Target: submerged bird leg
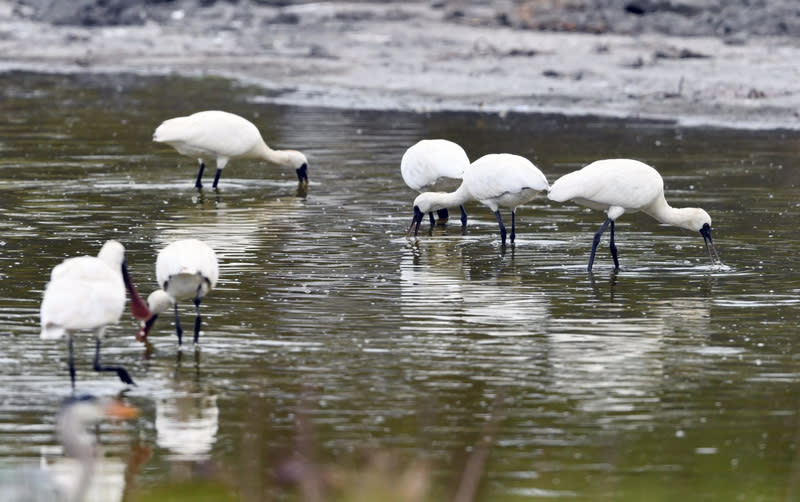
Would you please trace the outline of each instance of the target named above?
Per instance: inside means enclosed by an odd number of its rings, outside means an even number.
[[[118,366],[101,366],[99,361],[100,341],[100,336],[96,336],[96,349],[94,357],[93,366],[94,371],[101,372],[116,372],[122,382],[129,385],[136,385],[125,368]]]
[[[494,213],[496,217],[499,227],[502,244],[502,246],[506,246],[506,234],[507,234],[505,226],[503,223],[501,215],[499,209],[494,212]]]
[[[219,179],[222,173],[222,169],[218,168],[216,172],[212,187],[212,188],[216,189],[218,184]]]
[[[197,189],[201,189],[203,187],[202,182],[202,176],[205,168],[205,164],[201,158],[198,163],[200,164],[195,186]]]
[[[446,223],[449,218],[449,212],[447,208],[443,208],[436,211],[437,212],[438,220],[438,224],[442,225]]]
[[[73,353],[73,340],[72,335],[68,334],[69,363],[69,374],[70,374],[72,390],[74,391],[75,387],[75,377],[76,373],[74,364]]]
[[[462,204],[458,207],[460,208],[461,216],[461,220],[462,226],[466,226],[467,224],[467,213],[466,213],[464,208]]]
[[[603,233],[609,225],[614,223],[610,218],[607,218],[603,224],[598,232],[594,235],[593,242],[588,265],[588,271],[591,272],[596,252],[597,247],[600,241],[600,239]],[[613,253],[612,256],[616,256]]]
[[[514,244],[515,236],[515,212],[513,209],[511,213],[512,219],[512,226],[510,236],[510,242]]]
[[[610,226],[610,237],[609,248],[611,252],[615,267],[615,272],[619,270],[619,264],[618,259],[617,248],[614,241],[615,229],[615,222],[611,219]]]
[[[183,331],[181,327],[180,322],[178,310],[178,305],[177,300],[174,305],[174,311],[175,323],[176,333],[178,340],[179,346],[182,345],[182,335]]]
[[[194,344],[198,344],[200,330],[202,321],[201,318],[200,310],[199,310],[201,299],[202,284],[197,287],[197,293],[194,299],[195,309],[196,307],[196,316],[194,330]]]

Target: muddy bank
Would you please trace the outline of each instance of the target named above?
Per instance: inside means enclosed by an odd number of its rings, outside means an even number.
[[[751,30],[722,28],[708,16],[725,14],[713,2],[704,0],[594,2],[608,7],[589,12],[578,0],[499,3],[488,9],[478,4],[357,2],[272,5],[268,2],[241,2],[147,1],[118,11],[129,20],[111,25],[50,24],[30,0],[25,5],[0,1],[0,70],[158,74],[221,75],[264,87],[262,96],[235,96],[231,99],[267,100],[284,103],[355,108],[418,110],[474,110],[565,113],[661,119],[688,125],[712,125],[743,128],[797,128],[800,123],[800,68],[800,42],[792,36],[778,36],[777,31],[791,32],[800,13],[781,10],[790,3],[771,4],[785,21],[780,26],[753,14],[754,25],[771,26],[769,36],[760,36]],[[646,25],[646,19],[689,33],[707,36],[680,37]],[[559,26],[531,22],[548,18],[535,12],[564,13]],[[694,18],[694,29],[691,23],[666,23],[670,17]],[[606,25],[597,24],[596,18],[605,12]]]

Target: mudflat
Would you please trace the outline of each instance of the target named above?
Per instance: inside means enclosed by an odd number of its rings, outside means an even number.
[[[0,1],[0,71],[20,70],[54,72],[215,75],[261,86],[266,92],[259,98],[280,103],[363,109],[391,109],[421,111],[473,110],[646,118],[676,122],[681,125],[769,129],[798,129],[800,123],[800,40],[793,35],[800,23],[800,9],[787,7],[791,2],[767,2],[761,10],[744,4],[723,23],[707,17],[720,11],[704,0],[661,2],[601,2],[592,10],[587,2],[551,1],[504,3],[489,8],[470,3],[457,8],[446,3],[338,2],[281,5],[253,2],[217,2],[205,7],[193,2],[129,2],[110,19],[85,17],[94,11],[64,12],[43,9],[44,0],[22,2]]]

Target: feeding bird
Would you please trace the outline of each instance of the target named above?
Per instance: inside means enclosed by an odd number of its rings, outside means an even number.
[[[149,310],[138,294],[128,275],[124,246],[115,240],[109,240],[102,247],[97,257],[85,256],[70,258],[53,268],[50,280],[46,287],[41,306],[41,339],[54,339],[68,336],[69,358],[69,371],[73,390],[75,383],[75,370],[73,356],[73,341],[72,332],[80,330],[93,330],[96,340],[93,368],[99,372],[115,372],[125,384],[135,384],[126,370],[120,366],[101,366],[99,360],[100,344],[107,325],[119,321],[125,307],[126,288],[131,297],[131,313],[138,319],[143,320],[151,317]]]
[[[200,165],[195,185],[198,189],[202,188],[202,178],[205,167],[204,159],[216,158],[217,169],[212,187],[216,189],[223,169],[232,158],[258,158],[277,165],[295,168],[300,186],[308,185],[308,161],[303,153],[293,150],[274,150],[267,146],[256,126],[248,120],[240,116],[225,111],[201,111],[188,116],[174,118],[164,121],[154,132],[153,141],[168,144],[177,150],[180,154],[197,158]]]
[[[150,294],[146,303],[153,315],[143,323],[137,336],[138,340],[146,340],[149,333],[159,314],[171,307],[174,307],[176,335],[181,346],[183,331],[180,324],[178,309],[178,301],[192,298],[196,311],[196,316],[194,328],[194,344],[198,343],[201,321],[199,308],[202,298],[215,287],[219,274],[218,262],[214,250],[204,242],[197,239],[183,239],[171,243],[159,252],[156,261],[156,279],[161,288]]]
[[[625,213],[641,211],[662,223],[699,232],[703,237],[711,262],[721,261],[712,240],[711,229],[711,219],[707,212],[700,208],[673,208],[667,202],[664,196],[663,179],[654,168],[640,161],[629,159],[607,159],[593,162],[579,170],[567,174],[555,181],[549,191],[548,197],[552,200],[559,202],[570,200],[592,209],[601,210],[607,212],[607,218],[594,237],[587,269],[591,272],[597,247],[604,231],[610,227],[610,249],[616,270],[619,270],[617,250],[614,240],[615,220]]]
[[[498,207],[506,207],[511,209],[512,223],[510,238],[512,244],[515,239],[515,213],[518,206],[532,200],[539,191],[547,190],[548,184],[545,175],[525,157],[507,154],[488,154],[476,160],[464,171],[462,184],[456,191],[448,193],[438,192],[428,192],[420,194],[414,201],[414,216],[406,236],[413,230],[416,237],[423,215],[427,212],[454,205],[460,205],[470,199],[475,199],[488,207],[494,213],[499,226],[502,245],[505,246],[507,232]]]
[[[461,179],[464,172],[470,164],[469,159],[463,148],[459,145],[451,141],[442,139],[425,139],[418,142],[406,150],[401,160],[401,174],[408,187],[418,192],[434,188],[442,178]],[[447,206],[437,210],[440,224],[446,222],[449,216]],[[467,216],[462,203],[459,205],[462,225],[467,225]],[[431,225],[435,224],[433,212],[429,212]]]

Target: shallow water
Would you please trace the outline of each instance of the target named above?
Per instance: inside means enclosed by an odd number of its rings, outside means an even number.
[[[124,397],[143,411],[139,420],[100,427],[105,462],[118,468],[105,478],[116,493],[102,499],[153,500],[233,492],[232,500],[303,499],[308,494],[285,479],[292,470],[316,479],[291,453],[298,448],[339,483],[331,490],[346,500],[376,477],[396,492],[402,471],[419,467],[432,484],[429,500],[449,500],[471,454],[487,434],[491,437],[479,500],[572,499],[599,500],[793,500],[800,493],[798,457],[800,363],[795,345],[799,310],[798,133],[679,129],[667,124],[542,116],[384,113],[273,106],[261,91],[213,79],[70,77],[10,74],[0,76],[0,378],[0,457],[9,469],[61,457],[51,429],[61,400],[70,394],[66,344],[39,339],[38,309],[50,269],[66,257],[95,253],[111,237],[125,243],[130,271],[142,295],[155,288],[154,261],[159,248],[180,237],[200,237],[214,246],[222,266],[219,284],[202,305],[204,324],[199,352],[188,345],[178,352],[171,317],[163,315],[153,331],[150,350],[134,340],[136,325],[128,315],[107,331],[102,361],[125,365],[137,383]],[[493,214],[474,202],[466,206],[471,219],[464,235],[457,221],[406,240],[413,195],[399,176],[399,159],[407,146],[424,137],[447,137],[464,145],[471,158],[501,150],[526,156],[541,168],[550,181],[597,158],[625,156],[647,160],[662,172],[671,204],[703,206],[714,218],[714,237],[726,267],[711,267],[700,235],[659,225],[644,215],[623,215],[616,227],[622,270],[615,275],[606,246],[599,249],[593,276],[585,272],[591,240],[604,215],[540,198],[518,210],[516,244],[502,251]],[[220,192],[194,190],[195,162],[149,140],[160,120],[204,108],[223,108],[252,118],[272,146],[302,149],[310,158],[308,194],[297,193],[295,173],[249,161],[231,161],[220,180]],[[112,396],[125,388],[114,375],[91,372],[92,340],[86,334],[76,338],[77,391]],[[385,476],[377,459],[387,451],[394,463]],[[193,307],[182,305],[183,327],[192,327]]]

